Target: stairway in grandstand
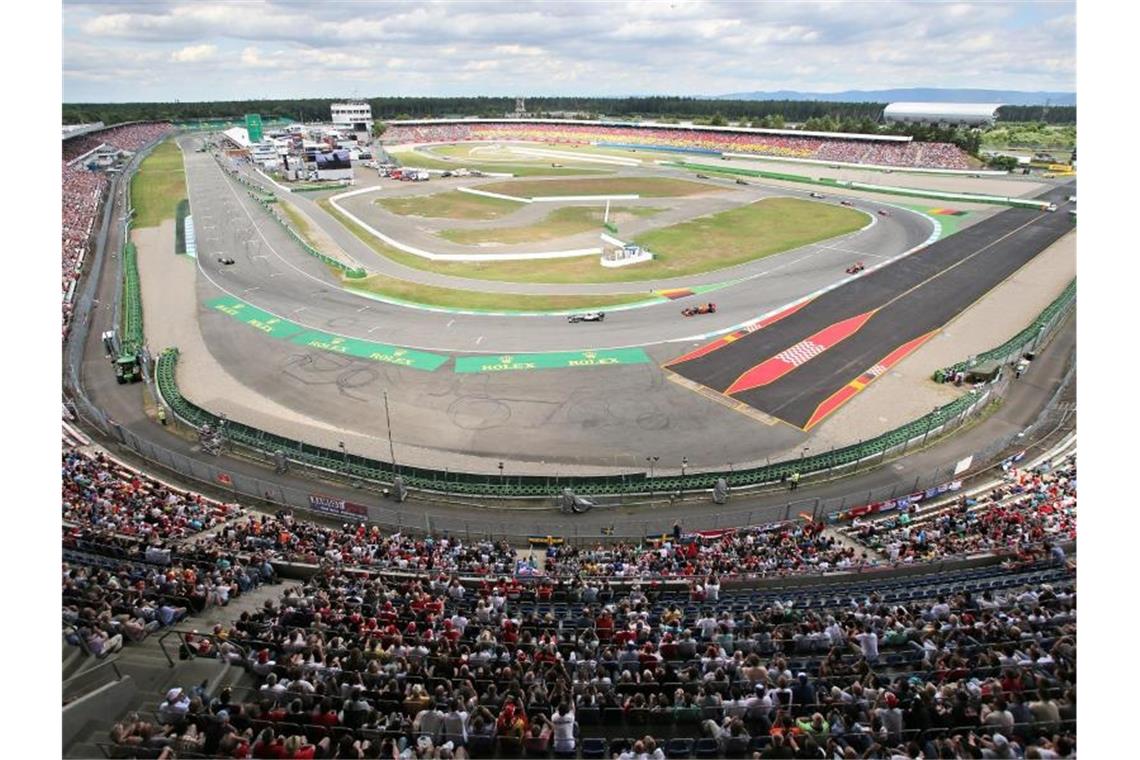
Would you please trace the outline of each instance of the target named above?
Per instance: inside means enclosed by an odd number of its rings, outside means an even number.
[[[172,631],[209,631],[217,623],[227,623],[238,618],[242,612],[260,608],[265,601],[278,598],[286,586],[279,583],[264,585],[233,599],[224,607],[209,607],[200,615],[183,619],[171,629],[163,629],[140,642],[126,644],[120,652],[101,660],[74,646],[63,644],[64,714],[64,757],[88,758],[105,756],[99,745],[110,745],[109,732],[114,723],[131,711],[138,712],[143,720],[155,721],[155,711],[169,689],[178,686],[188,691],[205,682],[207,694],[214,695],[227,686],[238,688],[255,686],[255,680],[241,667],[210,658],[179,659],[179,639]],[[163,650],[163,645],[175,663],[172,668]]]

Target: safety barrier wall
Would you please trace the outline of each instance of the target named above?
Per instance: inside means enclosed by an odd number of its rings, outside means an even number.
[[[1056,299],[1047,306],[1031,324],[1001,345],[944,369],[936,371],[933,379],[937,382],[942,382],[952,377],[957,372],[994,360],[1005,362],[1027,350],[1035,349],[1043,337],[1051,333],[1054,326],[1074,307],[1076,299],[1076,279],[1074,278]]]
[[[123,287],[121,345],[121,356],[135,357],[144,344],[142,302],[140,284],[137,262],[137,252],[134,244],[129,242],[123,248],[122,255]]]
[[[398,473],[409,488],[439,493],[510,498],[554,497],[567,487],[582,495],[680,493],[711,489],[722,476],[731,487],[745,488],[777,483],[796,472],[806,477],[815,474],[838,474],[903,451],[962,424],[967,418],[989,405],[990,390],[973,390],[924,416],[867,441],[823,453],[757,467],[728,471],[649,477],[643,471],[610,476],[578,477],[514,476],[454,472],[402,466],[322,448],[253,428],[231,419],[224,422],[229,442],[267,454],[279,451],[292,462],[316,469],[369,481],[388,482]],[[159,391],[176,416],[195,427],[219,424],[222,419],[182,397],[175,378],[178,349],[168,349],[160,355],[155,369]]]
[[[344,183],[333,185],[311,185],[299,186],[288,188],[294,192],[314,192],[340,190],[348,187],[351,185]]]

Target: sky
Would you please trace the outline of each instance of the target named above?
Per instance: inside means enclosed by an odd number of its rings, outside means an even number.
[[[1076,78],[1076,2],[719,2],[704,0],[662,0],[646,2],[296,2],[275,0],[106,2],[65,2],[63,8],[63,93],[65,102],[229,100],[246,98],[519,95],[715,95],[744,91],[790,89],[815,92],[903,87],[982,87],[990,89],[1074,91]]]

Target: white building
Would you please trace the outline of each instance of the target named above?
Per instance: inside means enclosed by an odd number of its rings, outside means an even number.
[[[252,160],[268,169],[276,169],[279,159],[279,152],[275,143],[271,140],[265,140],[250,146],[250,155]]]
[[[996,120],[1000,104],[938,103],[901,102],[889,104],[884,110],[884,120],[889,123],[912,123],[969,125],[973,126],[992,125]]]
[[[333,126],[338,129],[371,135],[373,123],[371,108],[368,103],[332,103],[331,108],[331,114]]]

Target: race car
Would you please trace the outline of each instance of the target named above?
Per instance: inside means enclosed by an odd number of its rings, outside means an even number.
[[[737,178],[735,181],[736,184],[741,185],[748,185],[749,183],[745,180],[741,178]]]
[[[813,191],[809,193],[809,197],[817,199],[823,199],[825,196],[821,193]]]
[[[233,258],[222,256],[218,256],[217,260],[220,264],[227,265],[232,265],[236,262]]]
[[[600,322],[605,320],[605,312],[592,312],[580,313],[568,315],[568,322],[572,324],[580,322]]]
[[[853,264],[846,268],[846,273],[851,274],[856,274],[864,270],[865,266],[863,262],[860,261]]]
[[[846,200],[841,200],[839,205],[848,206],[852,206],[854,205],[852,201]]]
[[[690,317],[695,315],[712,314],[716,312],[716,304],[712,302],[684,308],[681,313],[686,317]]]
[[[880,209],[876,212],[881,216],[886,217],[890,216],[889,212],[884,209]]]

